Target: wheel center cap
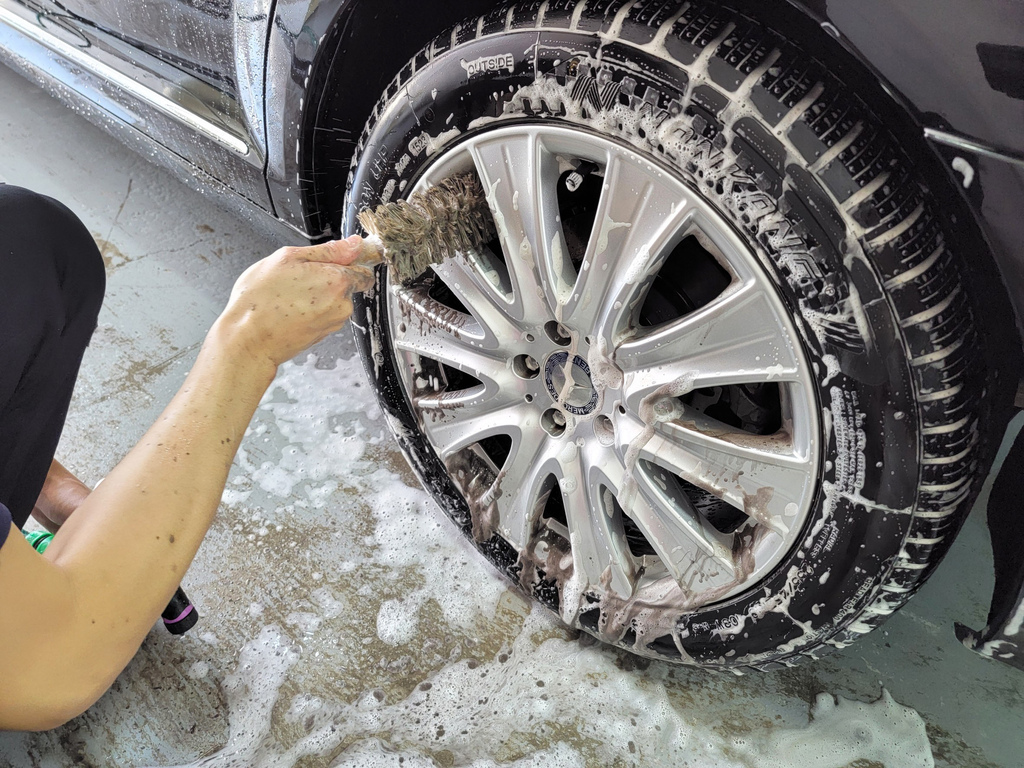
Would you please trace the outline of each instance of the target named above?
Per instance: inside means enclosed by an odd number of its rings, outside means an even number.
[[[545,365],[545,381],[547,390],[552,400],[567,412],[579,416],[590,414],[597,405],[598,393],[591,379],[590,368],[586,360],[578,355],[573,355],[571,364],[567,364],[569,360],[569,352],[561,351],[551,355]]]

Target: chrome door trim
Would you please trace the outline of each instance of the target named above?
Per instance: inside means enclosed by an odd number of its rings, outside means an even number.
[[[1007,148],[996,147],[973,138],[958,133],[931,128],[925,128],[924,133],[925,138],[937,143],[945,145],[990,158],[1024,167],[1024,154]]]
[[[39,26],[33,24],[4,6],[0,4],[0,22],[41,44],[58,55],[122,89],[172,118],[184,124],[241,156],[249,155],[249,145],[236,135],[197,115],[167,96],[135,81],[107,64],[92,57],[75,47],[66,43]]]

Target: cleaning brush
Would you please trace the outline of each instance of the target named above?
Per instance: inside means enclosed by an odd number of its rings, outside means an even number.
[[[364,241],[366,248],[375,250],[374,256],[385,260],[396,282],[406,285],[433,265],[438,264],[458,253],[475,250],[495,237],[495,229],[483,189],[475,174],[467,173],[448,178],[424,191],[411,195],[409,199],[383,204],[372,210],[367,209],[358,214],[358,220],[369,235]]]

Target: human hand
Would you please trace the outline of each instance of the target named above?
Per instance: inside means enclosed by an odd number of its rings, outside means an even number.
[[[347,239],[306,247],[286,247],[251,266],[237,279],[228,304],[214,327],[227,334],[230,343],[248,354],[267,359],[276,367],[328,335],[339,330],[353,313],[352,293],[368,290],[373,284],[372,259],[357,235]]]
[[[32,517],[47,530],[54,533],[66,522],[68,518],[82,503],[91,492],[90,488],[54,459],[49,470],[42,489],[32,511]]]

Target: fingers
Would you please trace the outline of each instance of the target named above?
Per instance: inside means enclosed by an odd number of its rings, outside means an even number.
[[[247,269],[237,280],[221,320],[222,324],[235,324],[238,338],[243,340],[247,347],[259,351],[278,364],[292,357],[315,342],[340,329],[353,313],[353,294],[366,291],[374,285],[375,275],[372,268],[357,262],[362,244],[361,237],[302,248],[283,248]]]
[[[373,287],[376,281],[375,274],[371,268],[362,266],[343,266],[332,264],[311,265],[323,271],[323,278],[326,282],[325,289],[329,287],[337,296],[348,298],[357,293],[363,293]],[[342,279],[336,282],[337,276]]]
[[[301,347],[304,349],[341,330],[352,316],[354,308],[350,295],[342,294],[333,301],[330,313],[319,317],[320,321],[315,328],[309,327],[310,336]],[[296,354],[302,350],[295,350]]]
[[[351,284],[351,293],[362,293],[368,291],[375,283],[375,276],[373,271],[369,267],[363,266],[352,266],[343,268]]]
[[[334,322],[324,335],[324,337],[340,330],[346,324],[353,314],[354,308],[351,298],[344,298],[338,302],[337,308],[337,314]]]
[[[354,239],[358,239],[359,251],[357,258],[351,264],[355,265],[376,266],[384,261],[384,252],[379,238],[362,238],[357,235],[352,235],[347,240],[351,243]]]
[[[302,261],[330,263],[346,266],[353,265],[372,266],[381,262],[381,252],[379,248],[366,241],[358,235],[353,235],[346,239],[330,241],[321,244],[303,247],[287,247],[280,250],[282,261]]]

